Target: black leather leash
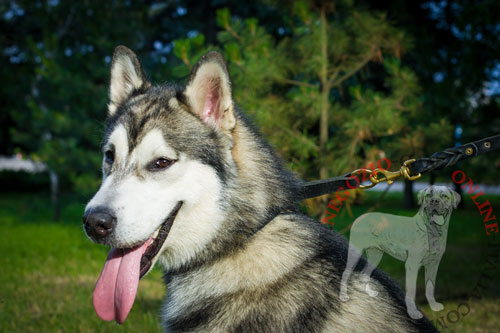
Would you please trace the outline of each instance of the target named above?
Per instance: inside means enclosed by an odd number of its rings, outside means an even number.
[[[500,133],[493,136],[452,148],[448,148],[443,151],[434,153],[430,157],[413,160],[409,160],[404,163],[400,170],[396,171],[359,169],[347,174],[343,176],[308,182],[303,186],[302,197],[304,199],[310,198],[326,194],[332,193],[338,190],[361,188],[365,189],[370,188],[381,182],[387,181],[391,185],[394,180],[402,176],[407,179],[412,180],[420,178],[421,174],[445,168],[453,165],[462,160],[492,151],[500,149]],[[362,173],[368,173],[371,185],[362,185],[357,175]]]
[[[302,198],[305,199],[320,196],[326,194],[332,193],[340,189],[346,189],[349,182],[351,189],[359,187],[359,182],[355,182],[357,181],[351,177],[351,174],[347,174],[344,176],[342,176],[308,182],[303,186]]]
[[[415,175],[419,173],[424,173],[445,168],[450,166],[462,160],[492,151],[500,149],[500,134],[493,136],[462,145],[457,147],[445,149],[444,151],[435,153],[428,158],[421,158],[410,164],[409,167],[411,174]]]

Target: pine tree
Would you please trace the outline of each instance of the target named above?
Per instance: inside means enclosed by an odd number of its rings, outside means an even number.
[[[422,113],[417,78],[411,69],[402,65],[400,59],[411,46],[411,40],[389,22],[383,13],[370,12],[357,8],[348,1],[334,5],[331,1],[297,1],[285,11],[287,25],[274,32],[267,31],[254,19],[233,18],[227,9],[217,11],[217,22],[223,30],[218,35],[218,46],[228,60],[235,89],[235,99],[256,121],[265,135],[278,149],[294,170],[306,178],[315,179],[339,175],[388,157],[395,167],[399,167],[401,156],[418,154],[426,140],[441,137],[451,130],[447,122],[438,118],[435,124],[429,119],[420,119]],[[206,50],[201,42],[202,37],[176,42],[175,51],[187,66]]]

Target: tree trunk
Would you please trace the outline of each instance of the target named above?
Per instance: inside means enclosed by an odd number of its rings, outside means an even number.
[[[217,27],[216,20],[215,22],[216,12],[217,8],[211,4],[213,3],[208,1],[206,2],[205,3],[205,7],[204,11],[208,14],[205,17],[204,24],[205,22],[204,28],[204,32],[208,44],[216,44],[217,38],[216,40]]]
[[[405,179],[404,184],[404,208],[407,209],[413,209],[414,207],[413,188],[413,182],[409,180]]]
[[[53,217],[54,221],[59,221],[60,217],[60,205],[59,184],[59,180],[58,175],[54,171],[50,171],[49,173],[50,177],[51,193],[51,198],[53,209]]]

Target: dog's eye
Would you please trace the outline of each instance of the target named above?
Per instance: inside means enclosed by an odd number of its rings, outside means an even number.
[[[174,163],[174,162],[175,161],[164,158],[160,158],[153,163],[153,169],[160,170],[158,169],[163,169],[168,167]]]
[[[114,152],[111,150],[107,150],[105,153],[105,159],[107,163],[112,164],[114,160]]]

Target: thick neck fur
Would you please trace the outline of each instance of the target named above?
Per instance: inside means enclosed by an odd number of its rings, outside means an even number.
[[[169,273],[184,272],[211,262],[231,252],[226,249],[244,249],[246,243],[280,212],[296,210],[301,183],[293,174],[285,169],[281,160],[267,142],[263,140],[250,123],[240,112],[236,112],[237,123],[232,133],[233,139],[233,146],[230,154],[221,154],[228,160],[224,165],[229,166],[231,170],[225,170],[225,181],[221,205],[225,214],[225,218],[215,238],[194,258],[178,269],[166,271]]]
[[[259,213],[259,215],[275,214],[284,210],[292,210],[297,206],[298,194],[300,189],[301,183],[290,171],[286,170],[280,157],[278,157],[273,148],[260,136],[252,125],[239,111],[237,114],[238,121],[233,133],[234,146],[231,152],[232,158],[235,162],[237,175],[235,181],[234,196],[244,197],[247,203],[251,205],[254,213]]]

